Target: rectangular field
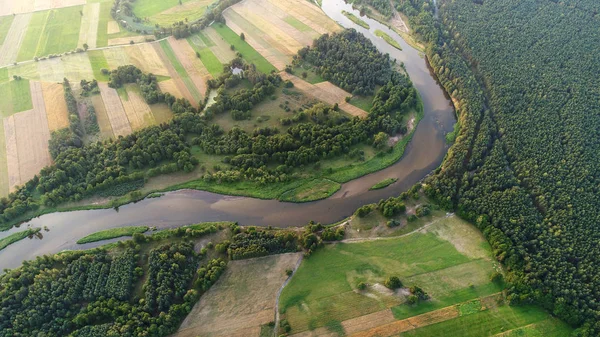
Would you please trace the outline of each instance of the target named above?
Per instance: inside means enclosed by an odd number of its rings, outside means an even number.
[[[33,108],[31,96],[30,81],[25,79],[14,80],[0,84],[0,107],[0,117],[7,117],[15,113],[32,109]]]
[[[150,108],[141,96],[139,88],[135,85],[126,85],[127,99],[123,99],[121,100],[131,127],[133,131],[135,131],[151,125],[155,125],[156,122]]]
[[[201,100],[206,92],[207,88],[207,81],[212,78],[212,77],[201,61],[197,57],[194,50],[186,39],[177,40],[172,37],[168,39],[168,41],[175,55],[180,62],[191,81],[194,87],[199,94],[198,100]]]
[[[218,77],[223,71],[223,65],[220,61],[211,50],[209,46],[214,46],[214,42],[210,40],[204,34],[200,33],[199,34],[191,37],[187,39],[189,44],[196,52],[200,54],[200,60],[205,68],[206,68],[213,77]],[[205,43],[205,39],[211,41],[208,43],[210,44]]]
[[[20,61],[31,60],[36,56],[40,57],[52,54],[60,54],[67,51],[76,50],[79,39],[79,35],[82,18],[80,12],[84,8],[81,6],[75,6],[60,9],[56,9],[34,13],[26,33],[25,38],[19,52],[17,60]]]
[[[24,0],[20,1],[16,0],[0,0],[0,16],[19,14],[38,11],[82,5],[86,3],[86,0]]]
[[[0,17],[0,46],[3,44],[6,37],[10,28],[15,17],[16,16],[9,15],[11,16],[6,16]]]
[[[48,148],[48,142],[50,139],[50,133],[44,100],[42,86],[40,82],[30,82],[33,105],[33,109],[28,111],[21,112],[14,115],[14,124],[18,156],[18,161],[20,181],[19,184],[23,184],[32,178],[43,168],[51,164],[52,162]]]
[[[491,259],[491,253],[480,234],[467,238],[475,243],[473,249],[479,253],[483,250],[487,258],[473,258],[471,254],[461,253],[457,248],[461,241],[428,232],[414,234],[404,237],[356,243],[348,243],[326,246],[304,261],[282,294],[280,304],[280,311],[284,313],[294,332],[300,332],[328,326],[341,326],[342,322],[391,308],[395,319],[403,319],[472,299],[500,292],[503,287],[489,281],[489,277],[495,270],[495,264]],[[390,276],[398,276],[406,288],[414,285],[421,286],[432,299],[415,306],[406,305],[406,290],[394,292],[383,286],[384,280]],[[366,290],[360,291],[356,287],[361,281],[368,285]],[[447,219],[443,219],[430,227],[443,226]],[[471,226],[463,222],[459,222],[454,226]]]
[[[0,198],[8,196],[9,192],[8,170],[7,157],[7,150],[5,138],[4,125],[4,121],[0,117]]]
[[[91,97],[91,102],[94,107],[96,112],[97,120],[100,130],[100,139],[110,139],[114,138],[114,134],[110,122],[104,103],[100,95],[96,95]]]
[[[111,128],[115,137],[124,136],[128,135],[132,133],[132,129],[118,93],[115,89],[109,88],[105,83],[99,83],[99,86],[102,98]]]
[[[151,73],[155,75],[165,76],[169,76],[169,72],[159,56],[151,44],[141,44],[137,45],[123,47],[128,57],[130,63],[147,73]]]
[[[96,43],[97,47],[104,47],[108,46],[109,22],[113,20],[110,13],[112,4],[112,2],[101,2],[100,5],[99,14]],[[117,26],[118,29],[118,23]]]
[[[187,72],[185,68],[179,60],[176,55],[168,40],[164,40],[160,42],[160,46],[162,50],[165,57],[175,71],[180,81],[184,84],[185,88],[189,94],[189,98],[182,89],[180,85],[178,85],[180,90],[192,104],[199,102],[202,98],[202,96],[194,84],[194,83]]]
[[[200,19],[206,11],[209,5],[215,2],[215,0],[193,0],[183,1],[182,6],[176,3],[172,5],[174,1],[170,0],[164,1],[154,3],[163,8],[168,4],[173,6],[149,17],[149,20],[153,23],[158,24],[164,27],[169,26],[176,22],[186,19],[191,22]],[[143,2],[149,0],[138,0],[138,2]]]
[[[64,96],[64,89],[62,85],[57,83],[51,83],[43,82],[42,86],[44,101],[47,115],[48,125],[50,132],[69,127],[69,122],[67,106]]]
[[[287,277],[285,271],[294,267],[301,257],[300,253],[292,253],[239,261],[233,261],[228,264],[225,273],[213,287],[205,294],[201,298],[184,321],[179,330],[174,336],[181,337],[210,336],[259,336],[261,325],[266,324],[274,319],[274,308],[278,289],[283,284]]]
[[[84,44],[87,44],[89,48],[96,48],[97,44],[98,30],[100,14],[100,3],[91,3],[83,7],[83,15],[81,21],[81,25],[79,34],[79,38],[77,46],[82,49]]]
[[[32,13],[25,14],[20,14],[15,16],[11,24],[0,50],[0,66],[11,64],[17,61],[19,51],[22,45],[32,17]]]

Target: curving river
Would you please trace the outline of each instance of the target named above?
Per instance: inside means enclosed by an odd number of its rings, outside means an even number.
[[[359,16],[359,12],[341,0],[323,0],[323,9],[326,14],[346,28],[353,28],[362,33],[374,43],[381,52],[386,53],[404,64],[411,79],[421,96],[424,104],[424,117],[416,128],[412,141],[408,145],[402,159],[388,168],[344,184],[339,192],[328,199],[302,204],[286,203],[273,200],[262,200],[251,198],[226,196],[207,192],[186,190],[171,192],[159,198],[146,199],[136,203],[123,206],[117,211],[113,209],[80,211],[48,214],[34,219],[18,228],[0,233],[0,238],[22,230],[26,226],[47,227],[50,231],[41,231],[41,238],[25,239],[0,251],[0,270],[17,267],[25,260],[68,249],[86,249],[107,243],[105,242],[77,246],[76,241],[82,237],[97,231],[116,227],[145,225],[166,228],[208,221],[237,221],[245,225],[277,226],[282,227],[304,225],[312,220],[324,223],[331,223],[341,220],[350,215],[360,206],[392,196],[396,196],[416,183],[440,165],[446,152],[445,134],[452,131],[455,120],[454,109],[433,75],[422,55],[388,27],[366,17],[361,18],[370,25],[370,31],[358,26],[344,16],[340,11],[345,10]],[[376,29],[382,30],[399,42],[403,50],[399,51],[374,34]],[[396,183],[382,190],[368,191],[371,186],[385,178],[398,178]]]

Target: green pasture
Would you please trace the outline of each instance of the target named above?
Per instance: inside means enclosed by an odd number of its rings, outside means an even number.
[[[276,71],[276,68],[272,65],[261,55],[245,41],[242,40],[238,34],[225,25],[217,24],[212,26],[224,39],[228,43],[234,46],[236,51],[241,53],[243,57],[248,63],[255,64],[258,70],[265,73],[269,73],[272,71]]]
[[[0,116],[4,118],[19,112],[30,110],[33,108],[31,96],[29,80],[23,79],[19,80],[14,80],[2,83],[0,83],[0,95],[3,99],[0,99]]]

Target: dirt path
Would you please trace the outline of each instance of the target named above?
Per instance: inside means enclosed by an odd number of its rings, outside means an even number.
[[[445,217],[437,219],[428,223],[423,226],[408,233],[399,236],[383,237],[359,238],[355,238],[345,239],[337,242],[346,243],[353,243],[366,242],[384,240],[392,240],[412,235],[416,233],[424,233],[427,228],[435,224],[440,221],[448,218],[454,216],[454,213],[446,213]]]
[[[405,33],[409,33],[409,31],[408,27],[396,9],[393,1],[391,0],[390,0],[390,4],[392,8],[393,12],[393,16],[390,20],[390,24],[394,27]]]
[[[274,310],[275,310],[274,328],[273,337],[277,337],[278,335],[279,319],[280,321],[279,310],[279,302],[281,294],[283,290],[287,285],[290,281],[297,270],[301,264],[303,260],[303,256],[300,256],[299,260],[297,262],[292,271],[292,274],[287,278],[278,291],[276,298],[276,302]]]

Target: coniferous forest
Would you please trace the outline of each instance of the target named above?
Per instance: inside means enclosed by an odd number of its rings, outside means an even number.
[[[600,277],[597,223],[600,219],[600,178],[599,172],[600,128],[600,106],[598,94],[600,66],[597,56],[600,51],[599,6],[595,1],[563,1],[527,0],[479,1],[463,0],[439,2],[439,21],[433,20],[435,13],[432,2],[400,0],[396,2],[397,8],[408,14],[413,28],[429,45],[427,51],[430,62],[442,84],[455,101],[462,128],[443,165],[428,183],[428,193],[447,207],[456,209],[459,214],[479,226],[492,245],[496,255],[510,270],[510,298],[513,303],[540,303],[573,326],[581,326],[582,336],[596,336],[600,331]]]

